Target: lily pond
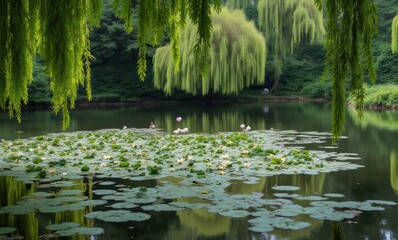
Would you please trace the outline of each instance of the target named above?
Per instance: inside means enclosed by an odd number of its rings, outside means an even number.
[[[97,108],[74,110],[71,115],[71,127],[65,132],[61,131],[61,118],[50,111],[30,111],[24,112],[21,126],[4,114],[0,115],[0,152],[0,239],[202,239],[331,239],[334,224],[341,223],[346,239],[398,239],[398,111],[366,111],[361,121],[353,110],[348,109],[346,132],[337,145],[331,145],[330,124],[330,104],[324,103],[276,104],[268,103],[162,105],[133,107]],[[188,133],[172,133],[178,128],[189,128]],[[251,131],[242,131],[240,124],[250,125]],[[155,125],[154,129],[148,128],[152,121]]]

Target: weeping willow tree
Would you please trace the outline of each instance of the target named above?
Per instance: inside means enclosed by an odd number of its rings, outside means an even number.
[[[252,0],[226,0],[226,6],[235,9],[243,9],[249,6],[253,5],[254,1]]]
[[[28,86],[32,80],[32,63],[37,53],[44,59],[46,70],[50,77],[50,87],[53,95],[52,101],[55,113],[62,112],[64,130],[69,124],[69,109],[74,107],[79,85],[85,86],[89,100],[91,99],[90,78],[91,80],[90,61],[93,57],[90,52],[89,32],[93,26],[98,25],[102,11],[102,0],[72,0],[64,1],[42,0],[1,0],[0,6],[0,108],[8,110],[10,117],[16,117],[20,122],[21,116],[21,106],[28,101]],[[138,42],[139,46],[138,71],[141,79],[145,79],[146,65],[146,43],[156,45],[165,37],[164,33],[168,30],[172,45],[173,58],[176,64],[179,60],[179,33],[188,18],[197,25],[196,31],[199,37],[196,39],[195,50],[199,60],[206,56],[210,45],[210,36],[212,21],[210,16],[212,9],[219,10],[221,6],[221,0],[201,0],[197,1],[181,0],[140,0],[138,6],[134,6],[134,1],[128,0],[112,0],[114,13],[125,22],[125,30],[131,33],[133,24],[133,9],[138,7]],[[201,64],[200,72],[205,73],[207,69],[207,64]]]
[[[344,133],[346,100],[346,83],[349,79],[350,92],[360,115],[363,111],[365,94],[363,70],[367,69],[368,74],[371,81],[375,82],[376,76],[373,60],[372,40],[373,36],[377,34],[377,8],[372,0],[353,0],[349,1],[343,0],[315,0],[320,8],[323,3],[326,14],[326,27],[327,37],[325,46],[326,50],[326,59],[323,79],[330,76],[332,84],[332,133],[334,141]]]
[[[268,43],[271,44],[271,48],[273,52],[274,62],[274,84],[271,90],[277,90],[279,79],[283,72],[283,58],[289,54],[293,53],[294,46],[316,43],[321,41],[324,35],[325,31],[323,24],[322,14],[315,4],[314,0],[260,0],[258,4],[258,17],[259,26],[265,34]]]
[[[172,94],[175,89],[178,89],[194,95],[199,94],[206,95],[210,93],[232,94],[236,94],[244,88],[254,84],[259,84],[264,82],[265,65],[266,55],[265,40],[255,27],[253,23],[247,21],[242,11],[236,10],[230,10],[225,8],[219,13],[212,13],[213,25],[211,33],[211,42],[210,49],[206,57],[208,63],[209,69],[205,74],[201,74],[194,51],[195,51],[195,41],[197,34],[193,23],[189,21],[181,33],[180,40],[180,50],[179,54],[181,58],[180,62],[176,62],[171,58],[173,45],[168,45],[162,48],[158,48],[154,56],[154,86],[158,89],[163,89],[166,94]]]
[[[393,20],[392,25],[392,51],[393,53],[397,53],[398,51],[398,15],[396,15]]]

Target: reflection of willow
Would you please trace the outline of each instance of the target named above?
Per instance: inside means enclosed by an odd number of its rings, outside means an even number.
[[[398,171],[397,156],[395,151],[392,151],[390,157],[390,179],[391,185],[395,192],[398,193]]]
[[[231,219],[220,215],[219,214],[209,213],[205,207],[201,209],[189,209],[177,212],[177,216],[179,217],[181,224],[190,229],[192,229],[192,232],[197,236],[215,236],[224,234],[228,233],[230,229]],[[184,202],[197,203],[207,203],[207,201],[202,199],[194,198],[184,198],[178,200]]]
[[[256,129],[265,129],[265,118],[261,118],[257,116],[244,115],[241,111],[236,109],[231,111],[223,111],[217,114],[213,113],[201,112],[194,112],[185,116],[179,126],[176,122],[175,116],[169,113],[164,115],[165,116],[155,118],[156,126],[166,132],[171,132],[177,128],[181,128],[188,127],[190,132],[203,132],[210,133],[230,131],[233,129],[240,130],[239,126],[243,123],[248,125],[255,126]]]
[[[366,128],[369,126],[374,126],[380,129],[393,130],[398,130],[398,114],[397,112],[389,111],[378,112],[374,111],[364,111],[363,116],[362,118],[359,117],[355,110],[350,108],[348,112],[350,116],[355,124],[361,126],[362,128]]]
[[[74,222],[80,224],[81,227],[93,227],[93,220],[83,217],[86,213],[86,207],[85,209],[70,211],[71,210],[56,213],[55,218],[55,223],[59,224],[65,222]],[[84,184],[83,179],[78,179],[73,181],[75,185],[68,187],[63,187],[62,190],[81,190],[82,194],[87,193],[89,198],[87,199],[92,200],[93,179],[89,176],[87,186]],[[75,240],[83,240],[88,238],[84,235],[74,235],[68,239]],[[91,206],[87,208],[88,213],[93,211],[93,207]]]
[[[287,185],[296,186],[300,187],[300,191],[297,193],[303,196],[311,196],[323,193],[325,174],[321,173],[317,175],[284,175],[274,176],[267,179],[267,183],[264,189],[264,194],[270,195],[276,192],[272,187],[278,185]],[[283,236],[289,239],[308,239],[310,235],[313,231],[318,229],[322,225],[323,221],[314,219],[307,215],[301,215],[291,218],[297,221],[309,222],[312,226],[299,230],[289,231],[278,229],[274,230],[272,233],[278,236]],[[302,204],[306,202],[301,201],[297,204]]]
[[[19,201],[25,196],[31,195],[33,193],[35,188],[34,184],[29,186],[20,181],[15,180],[13,177],[5,176],[0,176],[0,207],[16,204]],[[4,215],[0,215],[0,226],[12,226],[18,229],[20,234],[29,238],[33,240],[38,239],[38,222],[33,213],[22,215],[9,215],[11,214]]]

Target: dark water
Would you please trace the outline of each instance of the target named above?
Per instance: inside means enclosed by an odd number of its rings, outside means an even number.
[[[169,105],[145,107],[127,107],[108,109],[85,109],[72,111],[69,131],[88,130],[128,127],[147,128],[150,122],[154,122],[157,128],[170,132],[178,127],[189,127],[190,132],[201,132],[238,131],[241,123],[249,124],[254,129],[274,129],[306,131],[330,131],[330,105],[313,103],[291,104],[239,103],[241,104],[191,105]],[[361,121],[354,112],[348,110],[345,136],[349,137],[340,141],[336,151],[358,153],[362,159],[355,162],[366,167],[355,170],[315,175],[286,175],[263,178],[258,184],[250,186],[237,182],[228,187],[226,191],[232,193],[262,192],[268,197],[271,193],[271,187],[275,185],[293,185],[302,187],[299,194],[308,195],[327,193],[340,193],[346,196],[345,200],[361,201],[375,199],[398,202],[398,112],[388,111],[367,111]],[[87,239],[303,239],[331,239],[332,225],[331,221],[313,219],[307,216],[297,216],[295,220],[311,222],[311,226],[301,230],[287,230],[277,229],[269,233],[260,234],[251,232],[246,218],[233,219],[209,213],[204,209],[169,212],[151,213],[151,219],[143,222],[111,223],[83,218],[85,212],[95,210],[104,210],[102,206],[80,211],[70,211],[54,214],[46,214],[40,213],[14,216],[0,215],[0,226],[15,226],[26,239],[35,239],[49,232],[44,228],[51,223],[67,221],[78,222],[85,226],[105,228],[105,234],[93,237]],[[346,239],[398,239],[398,206],[387,207],[382,211],[364,212],[350,221],[342,223]],[[52,132],[62,132],[61,118],[48,111],[24,112],[21,126],[4,113],[0,114],[0,138],[7,139],[25,138]],[[0,177],[0,188],[7,192],[0,192],[0,207],[14,202],[36,190],[36,185],[28,186],[6,177]],[[101,179],[101,181],[111,180],[130,186],[155,186],[157,181],[130,182],[114,179]],[[91,189],[104,188],[95,184],[98,179],[83,179],[86,196],[92,196]],[[178,115],[183,118],[181,125],[177,125],[175,119]],[[308,148],[318,149],[318,145],[313,145]],[[86,239],[76,236],[71,239]]]

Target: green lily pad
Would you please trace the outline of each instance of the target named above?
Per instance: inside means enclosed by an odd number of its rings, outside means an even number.
[[[223,216],[235,218],[248,217],[246,216],[250,215],[250,212],[249,212],[245,210],[229,210],[231,211],[220,212],[219,214]]]
[[[276,186],[272,187],[272,189],[280,191],[296,191],[300,189],[299,187],[295,186]]]
[[[167,204],[155,204],[151,205],[146,205],[141,207],[143,210],[148,211],[176,211],[183,210],[183,208],[178,207]]]
[[[93,206],[102,205],[108,202],[104,200],[86,200],[84,201],[79,202],[79,205],[86,206]]]
[[[106,186],[113,185],[116,183],[112,181],[103,181],[105,182],[100,182],[98,185]]]
[[[123,209],[123,208],[127,209],[131,209],[140,206],[130,202],[117,202],[119,203],[112,204],[110,207],[117,209]]]
[[[83,191],[81,190],[62,190],[57,193],[61,196],[66,196],[77,195],[82,194]]]
[[[337,193],[325,193],[327,194],[323,194],[323,196],[331,198],[340,198],[345,197],[345,195]]]
[[[63,230],[72,228],[79,227],[80,225],[79,223],[71,222],[62,222],[64,223],[57,224],[53,224],[46,227],[46,229],[53,231]]]
[[[10,227],[0,227],[0,235],[3,235],[11,233],[16,231],[17,229],[18,228]]]
[[[397,203],[395,202],[390,201],[378,200],[367,200],[365,201],[371,204],[385,205],[392,206],[397,205]]]
[[[34,192],[32,195],[36,197],[41,197],[46,198],[54,196],[54,193],[42,192]]]
[[[108,211],[98,211],[86,214],[85,213],[85,217],[90,218],[94,218],[107,222],[117,222],[138,221],[144,221],[150,218],[150,215],[145,213],[126,211],[128,210],[112,210]]]
[[[72,236],[77,234],[80,235],[99,235],[104,233],[104,229],[102,228],[97,227],[93,228],[83,227],[74,227],[76,228],[72,228],[63,230],[56,231],[55,233],[62,237],[63,236]]]

